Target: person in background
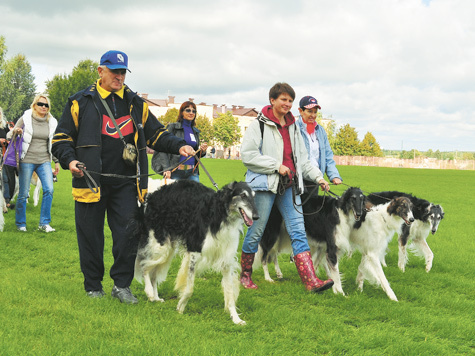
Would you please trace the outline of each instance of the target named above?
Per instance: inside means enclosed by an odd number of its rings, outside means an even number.
[[[151,162],[153,170],[158,173],[163,174],[164,178],[178,180],[183,179],[187,179],[199,182],[199,169],[197,160],[193,157],[189,159],[185,156],[170,154],[163,152],[155,152]],[[200,143],[200,130],[195,126],[196,114],[196,105],[190,101],[186,101],[180,107],[177,121],[168,125],[166,130],[174,135],[185,140],[185,142],[196,150],[200,149],[199,156],[204,158],[208,146],[206,142]],[[173,170],[176,166],[178,168]]]
[[[248,230],[242,246],[241,264],[242,270],[240,280],[245,289],[257,289],[257,285],[251,279],[253,261],[268,220],[272,207],[275,203],[282,216],[291,240],[295,263],[300,277],[307,290],[317,292],[330,288],[334,283],[331,279],[322,281],[316,277],[311,256],[306,234],[300,196],[303,191],[303,177],[320,185],[323,190],[328,191],[330,186],[325,180],[321,171],[310,163],[300,132],[290,111],[296,94],[288,83],[276,83],[269,91],[270,104],[262,109],[256,120],[252,121],[244,135],[241,150],[242,161],[248,170],[255,173],[252,179],[250,174],[246,174],[246,180],[255,191],[255,201],[260,217]],[[296,184],[296,194],[293,198],[292,184]]]
[[[75,218],[81,270],[84,276],[84,288],[89,298],[100,298],[105,295],[102,285],[104,273],[104,228],[106,213],[108,225],[112,234],[112,251],[114,262],[110,270],[110,275],[114,282],[110,296],[125,304],[137,304],[138,300],[131,292],[130,285],[134,277],[134,268],[138,242],[131,239],[132,229],[128,222],[138,209],[138,201],[144,204],[144,198],[147,193],[148,179],[139,178],[148,175],[148,159],[146,151],[147,146],[157,151],[164,151],[185,156],[195,154],[193,148],[187,145],[185,141],[174,136],[165,130],[164,126],[151,114],[146,103],[124,83],[128,66],[128,57],[124,52],[112,50],[102,55],[98,69],[100,79],[94,84],[70,97],[64,109],[53,139],[53,153],[59,160],[63,169],[69,169],[73,176],[72,183],[75,202]],[[83,171],[88,171],[98,185],[98,189],[90,189]],[[136,148],[136,155],[131,154],[132,148]]]
[[[16,123],[13,129],[9,132],[8,137],[11,138],[11,134],[24,135],[19,167],[19,193],[16,205],[16,224],[18,231],[27,232],[26,217],[26,205],[30,189],[30,184],[33,172],[36,172],[42,184],[43,193],[38,230],[48,233],[56,231],[50,226],[51,218],[51,210],[54,190],[53,185],[53,174],[51,166],[52,159],[56,161],[54,175],[57,175],[59,171],[59,164],[53,156],[51,151],[52,139],[54,133],[57,125],[57,121],[50,113],[51,106],[49,98],[46,94],[38,94],[35,97],[31,106]]]
[[[296,122],[296,123],[299,128],[307,150],[309,159],[313,166],[319,168],[322,173],[326,173],[330,181],[336,185],[342,184],[342,180],[333,157],[333,152],[330,146],[328,138],[325,129],[317,123],[317,114],[319,109],[322,109],[315,98],[311,96],[305,96],[300,100],[298,108],[300,115]],[[303,182],[307,185],[311,185],[313,183],[306,181]]]
[[[3,165],[2,171],[3,189],[3,194],[7,209],[15,209],[15,204],[11,203],[10,202],[14,194],[16,184],[15,179],[16,172],[16,168],[8,165]],[[7,121],[2,108],[0,106],[0,141],[2,156],[4,155],[9,143],[7,139],[7,135],[10,130],[10,127]]]

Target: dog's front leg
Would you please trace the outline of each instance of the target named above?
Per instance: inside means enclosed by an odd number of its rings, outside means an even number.
[[[422,253],[424,256],[426,265],[425,269],[427,273],[431,270],[433,261],[434,255],[430,248],[425,239],[421,238],[414,241],[414,244],[418,246],[417,247]]]
[[[184,257],[178,274],[175,289],[180,290],[180,298],[177,307],[177,311],[182,314],[184,311],[187,303],[193,293],[195,274],[196,263],[197,263],[201,255],[199,252],[187,252]]]
[[[225,308],[229,311],[232,321],[236,324],[240,325],[244,325],[247,323],[241,319],[238,314],[236,308],[236,302],[238,298],[239,294],[239,289],[240,285],[238,276],[236,272],[238,268],[237,264],[235,265],[228,265],[224,266],[222,271],[223,277],[221,282],[223,290],[225,304]]]

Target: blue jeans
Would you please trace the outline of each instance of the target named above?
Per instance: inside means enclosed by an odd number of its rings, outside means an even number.
[[[51,164],[49,161],[42,164],[26,163],[20,162],[19,177],[19,193],[16,206],[16,227],[26,227],[26,203],[29,195],[31,178],[35,170],[41,182],[43,191],[43,195],[41,207],[39,225],[48,225],[51,221],[51,209],[54,189],[53,188],[53,177]]]
[[[266,226],[274,201],[282,216],[289,234],[294,255],[310,250],[307,239],[305,229],[304,220],[301,207],[294,207],[292,197],[292,188],[286,188],[284,195],[277,195],[268,191],[256,191],[255,198],[256,206],[260,217],[248,230],[243,243],[242,252],[247,253],[257,253],[258,246]],[[296,204],[301,204],[300,196],[295,196]]]
[[[190,170],[175,170],[175,171],[171,173],[171,179],[180,180],[191,180],[197,182],[199,182],[199,175],[196,170],[193,174],[193,169],[188,169]]]

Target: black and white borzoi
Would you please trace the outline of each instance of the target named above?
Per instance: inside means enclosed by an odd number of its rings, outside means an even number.
[[[356,280],[359,290],[363,290],[364,279],[373,284],[380,285],[387,295],[392,300],[397,301],[397,297],[391,288],[383,270],[381,262],[384,258],[389,243],[395,232],[400,232],[402,224],[411,225],[414,220],[411,201],[405,197],[397,197],[386,203],[381,205],[375,205],[359,221],[355,223],[350,234],[350,243],[352,249],[356,249],[361,252],[362,256],[361,262],[358,268],[358,272]]]
[[[403,223],[398,239],[399,252],[398,261],[398,267],[404,272],[408,259],[407,250],[406,248],[409,241],[409,248],[414,250],[416,254],[424,257],[425,261],[425,266],[426,272],[431,271],[434,255],[426,241],[429,233],[435,234],[441,221],[444,216],[444,212],[441,206],[433,204],[426,200],[418,198],[412,195],[396,191],[383,191],[385,192],[372,193],[367,197],[374,205],[382,204],[393,198],[403,196],[409,198],[413,205],[413,213],[415,221],[409,226]]]
[[[360,219],[364,210],[369,208],[367,200],[359,188],[349,187],[339,199],[328,196],[312,195],[309,199],[307,194],[302,195],[302,202],[307,201],[303,206],[305,225],[307,237],[310,248],[315,269],[317,270],[319,265],[323,265],[329,278],[334,281],[333,289],[334,293],[340,293],[344,295],[338,263],[339,259],[345,254],[350,252],[349,236],[354,223]],[[274,205],[265,230],[261,239],[258,252],[253,268],[257,268],[261,262],[262,264],[266,281],[273,282],[268,269],[268,262],[274,262],[277,278],[282,278],[283,276],[279,266],[277,256],[281,253],[292,253],[289,237],[280,213]]]
[[[140,208],[140,212],[134,221],[135,227],[135,237],[139,239],[139,244],[135,267],[135,279],[145,282],[145,293],[150,301],[165,301],[158,296],[157,287],[166,277],[172,260],[179,248],[184,249],[184,256],[176,280],[175,288],[180,294],[177,309],[182,314],[193,291],[195,274],[206,269],[212,269],[222,273],[223,277],[221,282],[224,294],[225,306],[235,324],[246,324],[238,315],[235,304],[238,298],[240,285],[238,277],[239,266],[236,255],[240,235],[243,230],[243,221],[248,227],[259,217],[254,201],[254,193],[246,183],[240,182],[231,183],[216,192],[199,183],[186,180],[181,180],[162,187],[148,196],[145,204]]]

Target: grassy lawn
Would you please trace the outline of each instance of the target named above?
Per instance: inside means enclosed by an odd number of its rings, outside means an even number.
[[[255,271],[253,280],[259,285],[258,291],[242,289],[237,305],[246,326],[235,326],[224,309],[219,274],[208,273],[196,279],[195,292],[182,316],[176,312],[177,294],[173,289],[180,258],[175,259],[168,278],[159,288],[159,294],[167,301],[159,304],[148,302],[141,284],[134,281],[131,287],[139,299],[139,305],[123,305],[109,297],[113,283],[107,273],[112,263],[110,231],[106,229],[104,289],[108,296],[94,301],[86,297],[79,265],[69,173],[62,170],[55,185],[52,226],[58,230],[54,233],[44,234],[35,230],[38,224],[40,207],[27,206],[28,234],[16,232],[13,211],[5,215],[5,230],[0,235],[0,355],[317,355],[462,355],[475,354],[475,243],[473,238],[475,193],[475,172],[339,166],[345,184],[361,187],[366,193],[384,190],[400,190],[442,205],[446,213],[437,233],[427,239],[435,256],[431,273],[425,273],[423,260],[411,254],[404,274],[397,267],[397,239],[390,243],[385,273],[400,302],[390,301],[382,290],[365,283],[363,293],[356,290],[355,280],[360,257],[357,253],[341,262],[340,270],[344,275],[343,287],[348,296],[335,295],[330,291],[315,296],[306,292],[288,255],[279,256],[284,279],[271,285],[264,280],[262,269]],[[203,159],[206,167],[220,187],[233,180],[244,180],[245,169],[240,161]],[[212,186],[205,173],[201,171],[201,180],[205,185]],[[347,187],[331,187],[334,192],[341,194]],[[271,265],[271,276],[275,276]]]

